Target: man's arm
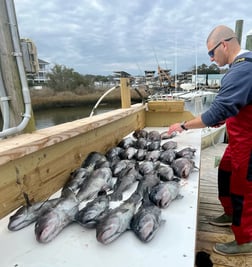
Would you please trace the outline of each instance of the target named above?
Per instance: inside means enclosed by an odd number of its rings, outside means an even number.
[[[178,123],[173,124],[169,127],[168,132],[168,134],[172,134],[171,133],[176,131],[177,132],[182,132],[184,130],[192,129],[203,128],[207,126],[202,122],[201,116],[199,116],[189,121]]]

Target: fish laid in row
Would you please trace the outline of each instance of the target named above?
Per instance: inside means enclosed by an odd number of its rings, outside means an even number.
[[[27,196],[25,196],[26,201],[26,205],[25,205],[20,208],[9,218],[8,229],[12,231],[16,231],[21,229],[29,225],[34,222],[48,210],[51,209],[56,206],[56,205],[60,200],[60,198],[57,198],[31,204]]]
[[[84,208],[83,208],[76,214],[75,219],[79,224],[88,228],[95,228],[97,224],[103,215],[108,211],[109,207],[109,199],[107,194],[106,191],[100,191],[97,197],[91,201],[86,204]]]
[[[188,158],[182,158],[184,157],[176,159],[171,163],[171,167],[173,168],[174,172],[174,174],[180,178],[188,178],[189,176],[196,167],[194,162],[193,160]]]
[[[154,131],[137,130],[132,135],[135,139],[127,137],[120,141],[116,147],[111,148],[104,154],[94,151],[90,152],[78,168],[71,172],[67,181],[63,187],[58,198],[50,199],[45,201],[32,204],[27,200],[27,204],[19,209],[10,218],[8,226],[9,230],[13,231],[21,229],[35,221],[35,233],[37,241],[41,243],[46,243],[52,240],[66,227],[70,224],[76,222],[83,227],[96,229],[96,239],[103,244],[108,244],[115,240],[126,231],[131,229],[141,241],[148,242],[153,239],[157,231],[164,221],[161,217],[162,209],[167,208],[173,200],[179,198],[180,185],[176,178],[188,178],[190,174],[196,167],[193,160],[196,150],[188,147],[177,151],[177,142],[170,140],[161,145],[162,140],[175,137]],[[124,193],[137,183],[133,193],[128,199],[124,200]],[[111,209],[110,201],[120,201],[119,207]]]
[[[130,229],[130,224],[138,205],[140,202],[142,198],[142,196],[136,192],[132,194],[130,198],[122,203],[121,205],[116,208],[109,211],[99,222],[96,228],[96,237],[98,241],[104,244],[108,244],[115,240],[116,239],[128,229]]]
[[[67,197],[63,198],[57,203],[53,209],[49,210],[37,219],[35,226],[35,235],[38,242],[43,243],[47,243],[53,239],[68,225],[73,222],[78,211],[79,202],[75,194],[70,192]]]
[[[166,182],[160,183],[153,187],[152,188],[150,192],[150,198],[151,200],[157,207],[162,208],[167,208],[176,197],[177,199],[180,190],[180,186],[178,182],[174,181],[170,181]]]
[[[111,169],[108,167],[101,167],[103,168],[96,169],[92,172],[90,176],[86,179],[79,190],[77,194],[77,199],[80,201],[92,199],[96,197],[100,191],[104,190],[108,190],[112,189],[113,186],[112,173]]]
[[[144,193],[144,197],[142,203],[142,204],[138,210],[134,215],[131,221],[131,223],[130,227],[141,241],[146,243],[152,240],[156,234],[161,225],[165,223],[165,220],[162,219],[161,209],[157,207],[154,203],[150,201],[149,197],[149,193],[147,189]]]

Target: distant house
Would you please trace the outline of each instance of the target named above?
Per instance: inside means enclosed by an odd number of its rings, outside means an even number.
[[[33,76],[34,74],[38,72],[39,67],[38,63],[37,50],[36,46],[32,40],[28,38],[24,38],[20,39],[21,50],[22,52],[25,70],[28,77],[29,78]]]
[[[196,79],[197,83],[197,84],[204,85],[205,85],[211,88],[219,88],[221,83],[221,80],[225,74],[199,74],[196,76],[197,75],[192,75],[192,81],[194,84]]]
[[[38,58],[36,46],[32,40],[28,38],[21,38],[20,41],[22,52],[24,63],[24,65],[27,77],[29,84],[36,85],[40,85],[44,84],[48,82],[48,77],[47,75],[49,71],[49,63],[43,60]]]
[[[48,78],[49,66],[50,63],[47,62],[41,59],[38,59],[39,68],[38,73],[34,76],[33,81],[34,84],[43,84],[48,82]]]

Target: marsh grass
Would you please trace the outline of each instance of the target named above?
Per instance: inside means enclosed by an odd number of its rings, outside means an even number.
[[[79,93],[68,91],[55,92],[55,91],[49,88],[44,88],[40,90],[36,90],[32,89],[30,90],[31,94],[31,98],[32,104],[34,110],[53,107],[57,107],[76,106],[86,104],[95,104],[98,100],[104,93],[107,90],[94,90],[88,93]],[[117,103],[121,101],[120,89],[115,89],[103,99],[104,102],[111,103]],[[135,90],[131,90],[131,97],[132,101],[137,102],[141,102],[141,99]],[[144,90],[140,90],[142,95],[146,98],[146,94]]]

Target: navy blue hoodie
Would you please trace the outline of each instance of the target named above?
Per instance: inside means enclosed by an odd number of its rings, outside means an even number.
[[[215,99],[208,110],[201,115],[203,123],[207,126],[214,126],[230,117],[237,115],[240,109],[245,106],[252,103],[252,52],[250,51],[237,56],[231,65],[229,70],[224,76],[221,81],[221,86],[219,91]],[[250,58],[251,61],[242,60],[243,58]]]

